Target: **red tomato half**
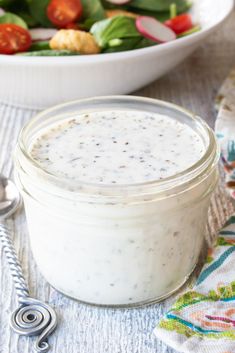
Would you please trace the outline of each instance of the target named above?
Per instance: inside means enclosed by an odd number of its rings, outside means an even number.
[[[13,24],[8,24],[4,23],[6,24],[0,24],[0,54],[13,54],[15,53],[27,51],[31,45],[32,40],[30,35],[29,32],[25,29],[17,25]]]
[[[82,5],[80,0],[51,0],[48,5],[47,8],[47,15],[50,21],[56,26],[62,28],[69,24],[74,22],[80,18],[82,14]]]
[[[189,30],[193,27],[192,19],[191,15],[187,14],[182,14],[173,18],[166,21],[165,20],[165,25],[172,29],[176,34],[180,34]]]

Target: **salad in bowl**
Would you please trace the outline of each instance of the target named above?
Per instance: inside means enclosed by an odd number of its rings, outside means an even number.
[[[220,27],[233,9],[233,0],[193,0],[192,7],[186,0],[111,0],[119,3],[112,3],[105,0],[31,0],[0,0],[0,6],[3,10],[0,16],[0,74],[3,85],[0,85],[0,102],[32,109],[43,109],[53,105],[72,100],[94,96],[127,94],[133,92],[157,79],[175,67],[194,51],[198,47],[203,44],[207,37]],[[73,6],[67,8],[68,4],[81,4],[81,13],[75,11]],[[56,25],[54,17],[59,21],[67,21]],[[200,28],[194,26],[200,23]],[[211,53],[208,48],[208,58]]]
[[[194,23],[189,12],[191,4],[188,0],[0,0],[0,54],[32,56],[57,56],[80,55],[120,52],[148,47],[173,41],[179,37],[186,36],[201,29]]]

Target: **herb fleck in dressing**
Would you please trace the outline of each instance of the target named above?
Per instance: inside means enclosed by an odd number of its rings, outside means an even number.
[[[80,115],[72,119],[66,120],[58,125],[53,126],[43,134],[38,137],[31,150],[32,157],[47,171],[58,176],[62,176],[85,182],[108,184],[132,184],[158,180],[172,176],[188,168],[198,161],[203,154],[205,149],[202,140],[190,127],[164,115],[133,111],[104,111]]]

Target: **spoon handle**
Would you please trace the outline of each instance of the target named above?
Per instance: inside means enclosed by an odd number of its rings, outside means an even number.
[[[18,298],[19,303],[21,304],[24,299],[28,297],[29,297],[29,293],[27,285],[23,275],[22,268],[17,258],[17,257],[10,235],[8,228],[4,225],[0,223],[0,237],[5,255],[7,259],[9,266],[12,278],[13,278],[14,284]]]
[[[35,299],[29,297],[29,291],[23,275],[22,268],[18,260],[10,235],[10,233],[6,225],[0,223],[0,240],[2,244],[4,252],[6,256],[15,287],[18,298],[19,306],[12,314],[11,319],[11,326],[15,332],[21,335],[30,336],[36,335],[39,336],[36,341],[35,348],[37,352],[44,353],[48,352],[50,347],[46,341],[47,337],[54,331],[57,325],[57,317],[55,311],[48,305]]]

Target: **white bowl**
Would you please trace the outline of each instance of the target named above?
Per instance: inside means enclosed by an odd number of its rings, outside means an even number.
[[[101,54],[89,56],[53,57],[25,57],[0,55],[0,75],[2,84],[0,86],[0,101],[31,108],[43,108],[70,100],[94,96],[104,95],[127,94],[157,79],[182,61],[205,40],[208,35],[217,29],[233,9],[233,0],[194,0],[192,14],[196,21],[200,23],[202,30],[189,36],[168,43],[146,48],[124,52],[107,54]]]

